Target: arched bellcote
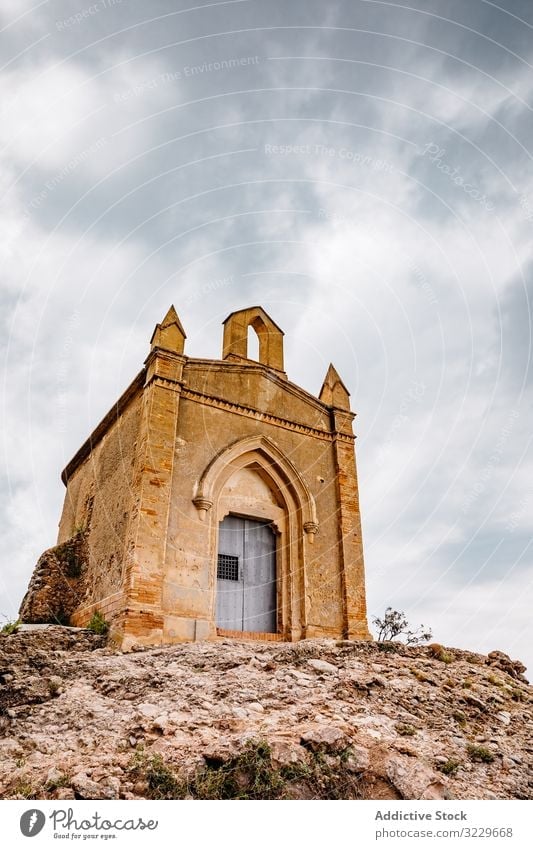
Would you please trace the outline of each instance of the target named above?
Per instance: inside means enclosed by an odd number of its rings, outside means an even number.
[[[230,360],[248,360],[248,328],[252,327],[259,339],[259,363],[281,372],[284,372],[283,349],[283,332],[259,305],[231,313],[224,322],[223,358]]]

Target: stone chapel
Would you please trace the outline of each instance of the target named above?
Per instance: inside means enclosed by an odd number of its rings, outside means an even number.
[[[224,322],[222,359],[189,358],[184,352],[186,335],[174,306],[155,328],[144,367],[62,472],[66,492],[57,545],[41,556],[20,611],[24,622],[57,622],[85,627],[97,611],[110,623],[112,639],[123,648],[221,637],[294,641],[313,636],[371,640],[367,624],[364,567],[353,427],[348,390],[331,364],[318,398],[289,381],[284,369],[283,332],[260,305],[231,313]],[[259,361],[248,357],[249,327],[258,335]]]

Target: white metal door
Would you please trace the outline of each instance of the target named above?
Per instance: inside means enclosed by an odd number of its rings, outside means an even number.
[[[220,524],[217,566],[217,585],[216,616],[217,626],[222,629],[273,633],[277,631],[276,547],[274,534],[269,523],[228,515]]]

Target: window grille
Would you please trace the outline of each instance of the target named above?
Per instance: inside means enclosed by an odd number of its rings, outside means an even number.
[[[239,558],[235,556],[223,554],[218,554],[217,571],[217,578],[225,580],[238,581],[239,579]]]

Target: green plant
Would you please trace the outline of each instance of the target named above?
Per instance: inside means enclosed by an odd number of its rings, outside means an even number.
[[[391,642],[385,642],[379,643],[376,644],[379,651],[389,653],[398,653],[398,646]]]
[[[403,636],[407,645],[415,645],[430,640],[432,636],[432,631],[421,624],[416,630],[411,630],[410,626],[404,613],[399,611],[393,610],[391,606],[387,607],[383,619],[373,616],[373,621],[378,630],[378,634],[377,638],[378,642],[390,641],[397,637]]]
[[[494,756],[492,752],[487,748],[483,746],[472,744],[468,744],[467,749],[468,754],[473,762],[479,762],[490,763],[494,761]]]
[[[249,740],[241,752],[228,760],[210,759],[186,779],[182,779],[160,755],[148,757],[143,750],[136,751],[130,762],[130,769],[135,777],[145,781],[147,798],[156,799],[243,800],[265,800],[286,799],[303,787],[309,798],[340,799],[361,797],[359,779],[350,776],[347,783],[344,765],[350,756],[350,748],[339,753],[337,763],[319,753],[309,753],[306,761],[279,767],[273,761],[270,747],[265,740]]]
[[[396,724],[395,728],[398,734],[402,736],[414,736],[416,733],[416,729],[413,725],[406,723],[401,722]]]
[[[61,679],[55,676],[49,680],[48,685],[49,692],[52,697],[58,695],[61,688],[62,683]]]
[[[147,760],[143,743],[138,743],[129,761],[128,768],[133,771],[136,771],[146,765]]]
[[[447,664],[453,662],[454,658],[452,654],[446,651],[443,646],[437,643],[431,643],[428,647],[430,654],[437,659],[442,662]]]
[[[429,682],[430,678],[422,671],[415,668],[411,668],[410,670],[411,672],[418,681],[423,682]]]
[[[153,756],[148,764],[146,771],[146,780],[148,787],[148,797],[152,799],[178,799],[183,798],[182,786],[182,782],[178,781],[173,771],[163,760],[159,754]]]
[[[75,579],[81,577],[83,566],[82,541],[78,535],[55,547],[55,554],[67,578]]]
[[[0,631],[3,635],[10,635],[17,632],[18,628],[22,623],[20,619],[12,621],[7,621],[3,626]]]
[[[188,786],[188,794],[198,799],[222,799],[269,800],[282,798],[285,785],[284,776],[273,767],[270,746],[265,741],[259,740],[254,741],[250,740],[238,755],[224,763],[207,763],[206,767],[198,771]]]
[[[95,634],[106,635],[109,630],[109,625],[102,613],[99,611],[95,611],[88,624],[87,628],[94,632]]]
[[[438,764],[437,769],[446,775],[455,775],[457,771],[461,765],[461,763],[455,759],[449,758],[448,760],[442,763]]]
[[[464,728],[467,724],[467,718],[465,714],[461,711],[455,711],[452,715],[453,719],[458,723],[458,725]]]
[[[69,787],[71,783],[71,779],[69,775],[62,773],[55,779],[50,780],[46,783],[45,788],[48,792],[52,792],[59,788],[64,787]]]
[[[491,674],[487,676],[487,681],[493,685],[500,687],[502,687],[503,686],[503,682],[495,676]]]
[[[34,798],[35,794],[34,788],[29,779],[25,777],[18,780],[11,788],[10,795],[19,797],[21,796],[26,799]]]

